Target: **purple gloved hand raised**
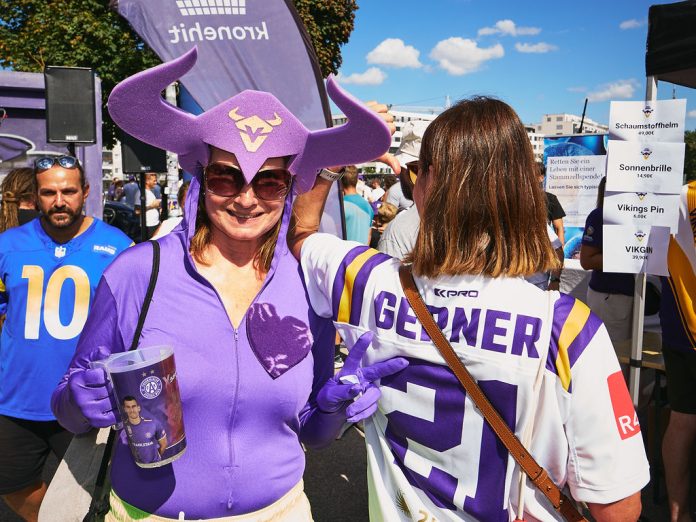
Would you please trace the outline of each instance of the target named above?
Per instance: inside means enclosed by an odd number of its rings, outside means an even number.
[[[78,409],[92,427],[107,427],[115,424],[119,421],[117,408],[111,384],[103,367],[93,369],[84,369],[75,371],[69,376],[67,384],[71,401]],[[102,347],[98,347],[90,358],[92,360],[101,360],[106,358],[111,354]]]
[[[360,362],[371,342],[373,337],[372,332],[366,332],[359,338],[351,349],[342,369],[333,377],[326,382],[319,392],[316,399],[317,406],[322,412],[331,413],[344,409],[346,417],[348,422],[357,422],[371,416],[377,409],[377,403],[381,395],[378,386],[373,382],[381,378],[398,372],[408,366],[408,360],[399,357],[380,362],[364,367],[359,367]]]

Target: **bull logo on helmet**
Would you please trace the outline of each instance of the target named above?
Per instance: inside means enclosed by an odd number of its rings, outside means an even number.
[[[237,113],[240,107],[235,107],[228,114],[231,119],[236,122],[236,127],[239,129],[241,138],[247,151],[252,153],[257,151],[267,138],[269,134],[273,131],[273,127],[279,126],[282,122],[281,116],[274,112],[274,119],[270,120],[265,120],[256,115],[246,117]],[[259,134],[256,138],[251,136]]]

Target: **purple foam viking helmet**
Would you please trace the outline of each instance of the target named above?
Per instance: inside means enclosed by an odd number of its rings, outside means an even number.
[[[389,130],[379,116],[337,86],[332,76],[327,81],[327,93],[349,120],[345,125],[311,132],[281,103],[271,94],[258,91],[244,91],[197,116],[193,115],[171,105],[162,98],[161,92],[168,85],[182,76],[194,66],[197,58],[197,49],[193,48],[181,57],[135,75],[118,84],[113,90],[108,101],[109,112],[116,124],[129,134],[149,144],[178,154],[180,165],[187,171],[199,177],[209,158],[209,145],[235,154],[246,179],[249,183],[266,159],[274,157],[290,157],[289,170],[296,177],[295,190],[301,193],[311,188],[320,168],[336,165],[345,165],[369,161],[378,157],[388,150],[391,139]]]

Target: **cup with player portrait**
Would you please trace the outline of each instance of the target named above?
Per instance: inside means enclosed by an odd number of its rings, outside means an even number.
[[[101,362],[111,381],[130,449],[137,465],[144,468],[159,467],[178,459],[186,449],[186,441],[180,396],[173,350],[170,346],[153,346],[116,354]]]

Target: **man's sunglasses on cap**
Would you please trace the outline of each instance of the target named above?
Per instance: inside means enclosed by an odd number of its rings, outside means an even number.
[[[231,197],[239,195],[247,183],[242,171],[237,167],[216,162],[208,165],[204,170],[204,179],[206,188],[211,193],[223,197]],[[258,171],[250,183],[255,195],[261,200],[272,201],[283,199],[289,192],[292,180],[291,174],[284,168],[269,168]]]
[[[405,166],[408,170],[408,172],[411,183],[415,184],[418,174],[418,160],[410,162],[408,162]]]
[[[78,159],[72,156],[63,155],[61,156],[47,156],[36,159],[34,163],[35,169],[37,172],[41,172],[50,169],[56,164],[63,168],[68,169],[76,168],[79,164]]]

